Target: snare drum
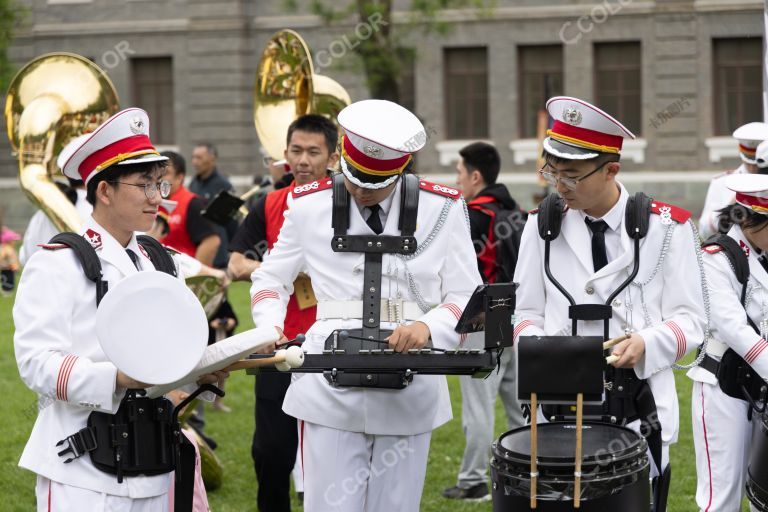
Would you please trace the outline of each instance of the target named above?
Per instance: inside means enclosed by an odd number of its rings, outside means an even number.
[[[624,512],[648,512],[650,505],[649,463],[646,440],[633,430],[623,427],[585,421],[583,428],[581,495],[580,509],[585,512],[602,512],[613,510]],[[573,507],[576,432],[574,423],[566,422],[538,424],[538,456],[537,509],[543,512],[572,511]],[[493,485],[492,495],[494,512],[530,510],[530,427],[526,426],[504,433],[492,446],[491,472]]]
[[[754,509],[760,512],[768,512],[768,413],[763,413],[759,424],[755,426],[752,441],[752,446],[747,478],[746,489],[748,498]]]

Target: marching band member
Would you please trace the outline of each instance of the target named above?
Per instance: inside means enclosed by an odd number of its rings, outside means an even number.
[[[714,177],[710,183],[699,222],[699,232],[704,239],[718,232],[718,227],[717,223],[719,210],[734,202],[734,194],[725,186],[725,177],[735,174],[756,173],[758,169],[755,159],[756,147],[763,141],[768,139],[768,124],[761,122],[751,122],[736,129],[733,133],[733,137],[739,142],[739,154],[742,164],[736,169],[722,173]]]
[[[228,269],[235,279],[249,279],[253,271],[258,268],[267,251],[272,249],[282,226],[290,192],[294,187],[307,185],[328,175],[329,169],[335,166],[339,157],[337,150],[338,130],[331,120],[317,114],[308,114],[295,119],[288,128],[284,155],[294,178],[288,186],[273,191],[258,200],[230,242],[230,258]],[[252,444],[252,456],[258,483],[257,501],[259,510],[266,512],[290,512],[290,475],[297,461],[298,439],[296,419],[282,412],[282,405],[291,380],[291,375],[286,373],[260,373],[256,377],[255,427]],[[284,334],[290,339],[307,332],[315,320],[315,305],[306,300],[299,301],[298,295],[307,296],[306,290],[296,290],[289,300],[284,323]],[[300,278],[300,287],[312,289],[306,278]]]
[[[697,257],[698,238],[686,210],[654,200],[631,198],[617,178],[623,139],[635,137],[622,124],[598,108],[582,100],[568,97],[554,97],[547,102],[547,110],[555,122],[543,144],[546,162],[539,174],[557,191],[562,201],[546,211],[542,208],[529,217],[523,232],[515,279],[520,285],[517,291],[515,341],[521,336],[571,334],[570,302],[545,274],[545,243],[538,227],[540,222],[560,223],[559,235],[551,243],[551,274],[578,304],[604,304],[613,292],[620,288],[632,271],[635,258],[639,258],[639,273],[610,304],[606,330],[604,320],[578,320],[578,335],[618,336],[628,333],[632,336],[615,347],[613,353],[620,358],[606,370],[607,388],[605,404],[593,415],[604,421],[625,423],[647,436],[653,460],[652,475],[664,475],[655,485],[656,512],[664,510],[669,480],[669,445],[676,441],[678,432],[678,404],[673,373],[669,367],[701,342],[704,332],[702,300],[704,280]],[[627,211],[630,200],[639,208],[632,210],[635,225],[648,227],[635,255],[635,244],[628,233]]]
[[[31,257],[21,279],[13,310],[15,329],[14,345],[19,372],[26,385],[39,395],[39,413],[19,465],[37,474],[36,494],[38,510],[108,510],[159,511],[168,510],[171,473],[132,476],[127,473],[121,484],[112,474],[98,469],[84,450],[72,449],[74,437],[80,438],[92,411],[116,414],[127,389],[145,388],[149,385],[133,380],[108,361],[97,340],[96,331],[97,287],[85,274],[75,250],[64,244],[49,244]],[[103,269],[101,291],[111,288],[128,276],[155,268],[144,247],[137,242],[135,231],[148,231],[152,226],[162,197],[168,194],[170,185],[162,180],[166,158],[159,155],[148,137],[149,119],[143,110],[133,108],[118,112],[82,141],[62,167],[66,176],[83,180],[87,188],[87,199],[94,207],[92,216],[84,226],[82,235]],[[204,380],[215,383],[219,375],[209,375]],[[66,454],[59,456],[59,451],[68,452],[72,460],[65,464]]]
[[[765,330],[768,316],[768,265],[765,254],[768,246],[768,176],[753,174],[734,174],[721,181],[735,197],[736,204],[728,206],[722,210],[723,225],[732,224],[726,235],[709,239],[704,246],[704,262],[711,295],[713,337],[708,344],[704,361],[687,373],[694,381],[692,393],[692,418],[697,474],[696,502],[699,508],[711,512],[739,511],[744,493],[751,442],[752,426],[748,416],[750,405],[741,392],[737,367],[752,368],[750,372],[758,389],[768,376],[768,355]],[[767,166],[768,143],[764,142],[757,149],[764,148],[763,163]]]
[[[425,128],[412,113],[397,104],[380,100],[368,100],[350,104],[337,117],[345,133],[342,145],[341,175],[294,188],[281,233],[271,253],[252,275],[252,311],[255,324],[282,327],[291,286],[299,272],[306,268],[318,300],[317,321],[307,333],[306,352],[321,353],[329,336],[335,329],[393,331],[385,340],[397,353],[426,346],[430,339],[436,347],[455,347],[461,339],[453,329],[470,295],[481,282],[470,237],[466,208],[459,191],[402,175],[412,162],[412,154],[426,144]],[[300,420],[300,442],[305,484],[304,507],[307,512],[325,511],[418,511],[424,481],[431,431],[452,418],[445,377],[417,375],[407,386],[380,387],[389,375],[374,376],[305,374],[295,375],[282,408]],[[384,246],[413,227],[417,250],[412,254],[339,251],[331,215],[335,203],[340,220],[350,240],[382,235],[379,242],[369,244]],[[363,337],[365,343],[387,348]],[[418,196],[417,211],[413,208],[413,198]],[[404,187],[410,194],[401,197]]]

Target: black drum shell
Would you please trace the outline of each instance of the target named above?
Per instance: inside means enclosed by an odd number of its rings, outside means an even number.
[[[598,423],[584,422],[581,497],[581,509],[585,512],[616,510],[623,512],[647,512],[650,504],[649,463],[646,441],[637,433],[624,427]],[[567,422],[539,424],[539,443],[537,495],[537,509],[543,512],[573,510],[575,439],[575,424]],[[511,512],[530,509],[530,427],[523,427],[505,433],[493,444],[491,465],[493,512]]]

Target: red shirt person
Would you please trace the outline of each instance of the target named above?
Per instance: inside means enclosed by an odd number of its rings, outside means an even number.
[[[161,154],[169,158],[165,179],[171,184],[171,191],[169,199],[177,202],[177,206],[168,216],[169,233],[159,241],[164,244],[195,258],[208,266],[212,266],[215,255],[222,242],[213,224],[202,216],[201,212],[204,204],[201,198],[187,189],[184,185],[186,170],[184,158],[176,152],[166,151]]]

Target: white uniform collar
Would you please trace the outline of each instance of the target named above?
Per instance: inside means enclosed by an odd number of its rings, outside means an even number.
[[[143,249],[138,244],[135,233],[132,234],[127,246],[123,247],[112,235],[91,216],[86,221],[81,233],[91,244],[101,258],[113,264],[117,267],[125,274],[131,274],[138,271],[125,250],[130,248],[139,258],[139,264],[142,269],[147,268],[147,264],[151,264]]]
[[[397,185],[393,189],[391,193],[383,200],[378,204],[381,208],[381,213],[385,219],[387,218],[393,202],[393,199],[398,191],[401,189],[402,180],[398,180]],[[365,207],[357,203],[355,200],[354,202],[364,219],[367,217],[363,213]]]
[[[593,220],[602,220],[606,222],[610,229],[618,232],[623,222],[625,206],[629,196],[627,191],[621,183],[617,181],[616,183],[619,188],[620,192],[619,198],[612,208],[603,216],[599,219],[595,219],[587,214],[583,211],[579,211],[584,219],[589,218]]]

